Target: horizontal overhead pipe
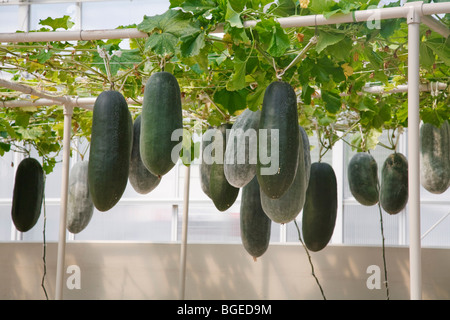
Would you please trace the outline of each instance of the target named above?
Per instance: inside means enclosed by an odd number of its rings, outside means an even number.
[[[60,104],[61,97],[59,97],[58,102],[52,99],[46,98],[31,100],[16,100],[0,101],[0,107],[10,108],[23,107],[36,107],[49,106],[57,104]],[[387,89],[383,86],[367,86],[362,88],[363,92],[371,94],[396,93],[408,92],[408,85],[400,85],[390,89]],[[92,110],[96,99],[95,97],[74,97],[67,100],[72,106]],[[420,92],[428,92],[437,90],[441,91],[447,88],[447,83],[436,82],[438,83],[429,83],[421,84],[419,88]],[[142,104],[143,99],[140,97],[136,99],[127,99],[127,103],[131,105],[135,104],[136,105]],[[315,97],[319,97],[320,93],[315,95]],[[1,81],[0,86],[2,86]]]
[[[11,42],[15,43],[34,42],[61,41],[85,41],[89,40],[112,39],[139,38],[144,38],[148,36],[148,34],[140,31],[135,28],[128,28],[124,29],[116,29],[94,30],[63,31],[45,32],[29,32],[7,33],[0,33],[0,42]]]
[[[433,16],[423,16],[421,22],[426,25],[431,29],[443,36],[443,37],[448,38],[450,35],[450,30],[446,25],[432,17]]]
[[[35,42],[58,41],[74,41],[89,40],[112,39],[139,38],[144,38],[149,35],[134,28],[127,28],[125,29],[87,30],[70,31],[38,32],[0,33],[0,42]],[[277,20],[283,28],[293,27],[314,26],[347,23],[388,19],[406,18],[409,10],[406,6],[398,7],[373,9],[354,11],[347,14],[337,14],[327,18],[323,15],[315,15],[284,17],[277,19]],[[430,3],[421,5],[422,16],[428,15],[450,13],[450,2],[444,2],[442,3]],[[434,24],[428,18],[429,26],[433,28],[435,27],[442,31],[443,27],[434,22]],[[258,21],[244,21],[244,27],[253,27]],[[218,33],[224,31],[219,24],[214,32]]]

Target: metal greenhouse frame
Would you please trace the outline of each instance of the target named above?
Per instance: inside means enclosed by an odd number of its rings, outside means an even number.
[[[430,89],[421,87],[419,72],[419,46],[420,42],[419,31],[422,22],[445,37],[449,36],[450,32],[447,27],[431,17],[432,15],[450,13],[450,2],[431,3],[411,2],[401,7],[383,8],[359,11],[355,11],[348,14],[335,15],[327,19],[322,15],[296,16],[277,19],[281,26],[286,28],[290,27],[313,26],[405,18],[408,25],[408,85],[403,87],[401,91],[407,90],[408,96],[408,164],[409,194],[409,227],[410,241],[409,245],[410,261],[410,299],[417,300],[422,298],[420,215],[419,130],[420,123],[419,110],[419,91]],[[55,299],[62,299],[66,236],[66,220],[70,151],[71,121],[74,106],[92,108],[94,99],[78,99],[60,98],[57,102],[64,105],[63,172],[62,178],[59,234]],[[50,32],[0,33],[0,42],[19,42],[73,40],[86,40],[124,38],[144,38],[148,35],[135,29],[116,29],[112,30],[72,31]],[[186,255],[186,248],[189,196],[189,190],[190,168],[186,165],[186,176],[184,194],[183,221],[181,245],[180,278],[180,298],[184,299]],[[30,90],[30,88],[16,84],[0,79],[0,85],[17,91]],[[39,105],[55,103],[55,98],[40,95]],[[21,106],[19,101],[3,102],[4,107]],[[255,25],[256,21],[246,21],[243,26],[250,27]]]

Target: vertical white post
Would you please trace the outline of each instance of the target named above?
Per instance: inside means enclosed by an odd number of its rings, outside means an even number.
[[[66,221],[67,209],[68,187],[70,153],[71,134],[72,130],[71,122],[72,122],[73,107],[67,103],[64,107],[64,126],[63,149],[63,166],[61,186],[60,214],[59,237],[58,245],[57,266],[56,279],[55,300],[62,300],[63,292],[63,281],[65,257],[66,235]]]
[[[343,244],[343,224],[344,220],[343,215],[344,188],[344,150],[344,143],[342,138],[335,143],[333,147],[332,158],[332,166],[335,172],[337,183],[337,188],[338,204],[336,222],[335,221],[336,226],[331,239],[333,244]]]
[[[28,32],[30,28],[29,23],[30,25],[30,5],[28,4],[19,4],[18,16],[18,20],[19,30],[26,32]],[[26,2],[23,0],[19,1],[22,2]]]
[[[419,69],[420,19],[422,2],[414,2],[409,4],[410,8],[407,18],[408,28],[408,165],[409,193],[409,227],[410,257],[410,295],[412,300],[420,300],[422,297],[421,278],[421,246],[420,223],[420,186],[419,145],[419,128],[420,124],[419,109],[419,87],[420,81]]]
[[[183,300],[185,296],[185,290],[186,268],[186,260],[187,238],[188,217],[189,203],[189,198],[190,176],[190,165],[186,165],[185,172],[184,198],[183,203],[183,211],[182,232],[181,243],[180,266],[180,277],[179,296],[180,300]]]

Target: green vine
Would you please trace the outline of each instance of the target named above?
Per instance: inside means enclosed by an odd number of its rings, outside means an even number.
[[[387,147],[378,140],[378,131],[407,128],[407,97],[406,93],[384,94],[364,93],[366,86],[381,86],[388,90],[407,83],[407,23],[401,19],[381,21],[381,28],[376,28],[363,22],[345,24],[291,28],[282,28],[276,19],[288,16],[322,14],[327,17],[337,14],[369,9],[380,1],[329,1],[325,0],[305,1],[280,0],[273,2],[263,0],[255,1],[198,0],[188,1],[171,0],[168,10],[160,15],[146,16],[138,23],[117,28],[135,28],[148,34],[147,38],[130,39],[126,42],[120,39],[67,42],[61,41],[19,43],[1,43],[0,48],[0,71],[9,75],[10,81],[25,85],[53,97],[97,97],[103,90],[116,89],[131,101],[141,101],[146,80],[153,72],[163,70],[174,73],[182,89],[184,114],[213,126],[232,119],[246,108],[255,110],[261,107],[265,89],[271,82],[280,79],[291,84],[297,93],[299,102],[299,122],[309,133],[320,127],[321,157],[340,139],[359,150],[369,150],[378,145],[390,148],[395,147],[395,139]],[[6,106],[0,112],[0,155],[16,148],[17,142],[27,141],[37,148],[44,161],[45,173],[51,173],[62,145],[61,132],[63,125],[62,104],[55,100],[55,106],[11,108],[9,104],[15,101],[39,101],[39,97],[0,87],[0,106]],[[439,124],[450,117],[449,102],[449,40],[421,25],[421,78],[424,83],[441,83],[446,87],[420,94],[420,115],[423,122]],[[91,112],[80,108],[74,108],[74,137],[90,137]],[[41,20],[39,31],[56,31],[69,28],[72,24],[68,15],[61,18]],[[450,25],[448,15],[440,18],[442,24]],[[244,27],[244,21],[254,21],[254,27]],[[398,0],[386,6],[392,7],[401,5]]]

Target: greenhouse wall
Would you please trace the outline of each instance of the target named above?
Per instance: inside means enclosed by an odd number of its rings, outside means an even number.
[[[301,244],[271,245],[265,255],[254,261],[240,244],[189,244],[187,251],[185,299],[218,300],[282,300],[324,299],[311,271],[311,267]],[[64,299],[70,300],[149,299],[179,299],[179,287],[180,245],[174,244],[138,243],[72,242],[67,244],[66,255],[66,272],[64,280]],[[382,300],[387,298],[381,248],[373,246],[347,246],[333,245],[311,255],[316,275],[321,285],[326,299]],[[0,243],[0,299],[45,299],[44,290],[41,286],[44,270],[42,244],[36,243]],[[447,249],[428,248],[422,250],[423,264],[423,299],[450,299],[450,276],[448,272],[450,253]],[[386,252],[389,292],[390,299],[409,299],[409,256],[407,247],[388,247]],[[44,284],[49,298],[53,298],[55,284],[57,243],[49,243],[47,247],[47,266]]]

